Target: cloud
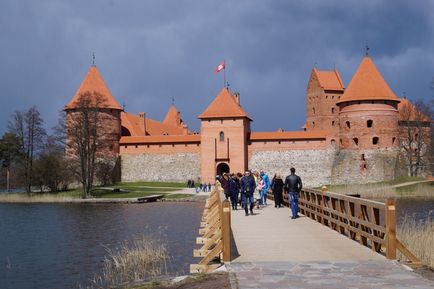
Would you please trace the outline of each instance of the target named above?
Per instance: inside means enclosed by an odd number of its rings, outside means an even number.
[[[213,68],[225,58],[228,64],[227,75],[231,88],[240,92],[242,104],[254,120],[252,128],[259,131],[274,130],[280,127],[290,130],[298,130],[305,120],[305,91],[310,72],[315,63],[322,69],[338,69],[347,85],[360,62],[367,44],[371,47],[370,54],[395,93],[400,96],[404,90],[410,99],[429,99],[434,93],[430,88],[434,64],[433,4],[429,1],[394,1],[393,5],[387,1],[246,1],[21,1],[6,0],[0,3],[0,101],[0,132],[5,131],[10,114],[16,109],[24,109],[36,104],[39,108],[49,128],[55,124],[58,112],[74,94],[91,63],[91,53],[96,52],[96,64],[116,98],[127,105],[127,110],[133,112],[145,111],[150,117],[161,120],[169,107],[172,95],[184,119],[192,129],[199,130],[198,115],[205,109],[222,87],[222,74],[213,74]]]

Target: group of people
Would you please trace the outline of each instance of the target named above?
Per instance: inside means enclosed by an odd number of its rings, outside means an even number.
[[[291,174],[286,177],[284,182],[280,175],[276,174],[270,182],[268,175],[264,171],[256,172],[247,171],[243,174],[240,173],[234,174],[225,173],[221,176],[217,176],[216,181],[220,182],[222,188],[223,188],[226,199],[230,199],[233,210],[237,210],[238,205],[241,204],[246,216],[253,213],[255,205],[259,208],[263,207],[267,205],[267,195],[270,191],[273,195],[275,203],[275,208],[279,208],[283,207],[283,192],[286,191],[289,195],[290,205],[293,219],[298,218],[298,203],[299,193],[302,188],[302,182],[300,177],[295,174],[295,168],[291,168],[290,170]]]
[[[187,181],[187,187],[190,188],[195,188],[197,194],[198,193],[201,191],[206,192],[211,192],[211,183],[205,184],[207,183],[199,183],[199,186],[196,187],[195,185],[195,181],[191,179]]]

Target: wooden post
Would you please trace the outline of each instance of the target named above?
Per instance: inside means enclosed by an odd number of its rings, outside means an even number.
[[[224,199],[222,209],[222,232],[223,254],[223,262],[230,262],[231,260],[231,206],[229,201]]]
[[[396,251],[397,247],[396,236],[396,213],[395,200],[393,199],[387,199],[386,204],[385,202],[386,208],[385,214],[386,228],[386,258],[389,259],[396,259]]]

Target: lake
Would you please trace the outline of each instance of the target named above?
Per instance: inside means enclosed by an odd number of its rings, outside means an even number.
[[[64,288],[78,288],[87,284],[89,279],[100,272],[106,251],[105,246],[113,248],[125,240],[131,240],[134,236],[149,235],[157,235],[167,246],[171,260],[168,270],[170,275],[183,275],[189,273],[189,264],[197,261],[192,257],[204,204],[197,202],[157,202],[159,203],[135,204],[0,204],[0,288],[11,289],[31,288],[35,289]]]

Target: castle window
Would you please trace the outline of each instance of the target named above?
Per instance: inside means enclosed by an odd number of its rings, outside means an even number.
[[[326,95],[326,99],[328,99],[328,95]]]
[[[150,148],[150,145],[147,145],[147,148]]]
[[[367,169],[367,165],[365,164],[364,163],[362,167],[364,171],[365,170]]]
[[[340,139],[340,143],[342,146],[343,142],[342,139]]]
[[[331,112],[334,113],[335,112],[335,108],[331,108]]]
[[[392,140],[392,144],[395,144],[396,138],[397,137],[393,137]]]
[[[377,145],[379,141],[379,138],[377,137],[373,137],[372,141],[373,145]]]
[[[333,139],[331,139],[331,145],[335,145],[335,140]]]
[[[281,141],[278,141],[278,144],[281,144]]]
[[[315,122],[312,122],[312,126],[314,129],[315,125]]]
[[[416,138],[414,139],[418,139],[418,134],[416,133],[414,137]]]
[[[365,161],[365,154],[362,154],[361,156],[361,160],[364,161]]]
[[[334,95],[332,95],[332,99],[334,99]]]
[[[353,138],[353,141],[356,146],[357,146],[359,141],[358,138]]]
[[[221,124],[223,124],[223,120],[221,120]]]
[[[350,122],[348,121],[346,121],[346,125],[349,130],[351,127]]]
[[[335,124],[335,121],[332,121],[332,126],[336,125]]]
[[[312,111],[314,115],[315,113],[315,108],[313,106]]]
[[[222,143],[223,142],[225,137],[224,138],[224,133],[222,130],[219,134],[219,139]]]
[[[173,145],[172,143],[172,147],[175,147],[174,143]]]
[[[127,148],[129,146],[125,145],[124,148]]]
[[[138,145],[135,145],[135,148],[138,148]]]
[[[371,128],[373,124],[373,120],[368,120],[367,123],[367,127],[370,128]]]

